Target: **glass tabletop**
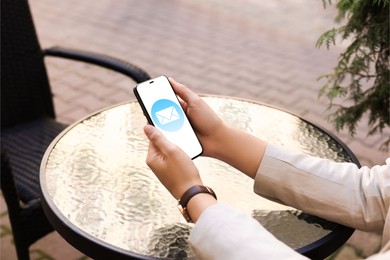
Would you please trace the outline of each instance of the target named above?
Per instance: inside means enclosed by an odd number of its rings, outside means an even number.
[[[138,102],[127,102],[98,112],[67,128],[49,147],[42,162],[40,179],[45,212],[49,215],[49,219],[67,229],[63,236],[71,232],[70,242],[75,235],[84,238],[98,247],[112,251],[119,251],[123,255],[140,257],[185,258],[196,258],[187,242],[192,225],[186,223],[176,207],[177,203],[167,190],[161,184],[145,163],[148,143],[142,129],[146,122]],[[254,217],[279,239],[294,249],[298,250],[317,242],[339,228],[339,225],[309,215],[292,208],[272,202],[253,193],[253,180],[232,167],[215,159],[200,157],[194,160],[199,169],[203,182],[214,189],[218,197],[219,202],[226,203]],[[338,161],[352,161],[350,152],[337,140],[319,128],[298,117],[284,111],[254,102],[225,97],[205,96],[203,98],[226,123],[244,130],[269,142],[283,146],[288,149]]]

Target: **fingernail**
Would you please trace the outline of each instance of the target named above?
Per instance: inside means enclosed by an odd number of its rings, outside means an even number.
[[[146,135],[149,135],[153,133],[154,129],[154,127],[150,125],[145,125],[144,127],[144,131]]]
[[[174,78],[170,77],[168,77],[169,80],[175,82],[176,84],[176,80]]]

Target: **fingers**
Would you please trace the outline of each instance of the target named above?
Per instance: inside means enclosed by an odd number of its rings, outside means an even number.
[[[193,101],[194,101],[200,97],[194,93],[188,88],[184,85],[180,83],[179,83],[172,78],[170,76],[169,80],[176,94],[182,99],[189,105],[191,105]]]
[[[180,104],[185,112],[186,110],[187,112],[188,104],[186,102],[179,97],[179,100]]]
[[[151,143],[159,152],[165,155],[169,154],[175,149],[175,145],[174,145],[166,139],[160,131],[153,126],[149,125],[145,125],[144,127],[144,131]]]

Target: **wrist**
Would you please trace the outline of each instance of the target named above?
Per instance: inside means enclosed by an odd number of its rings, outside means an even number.
[[[177,187],[176,189],[171,191],[171,193],[174,197],[176,200],[180,200],[185,192],[191,188],[191,187],[198,186],[203,186],[203,184],[201,180],[199,181],[195,180],[197,181],[182,181],[184,182],[179,185],[174,186]]]
[[[208,207],[216,203],[217,196],[211,188],[205,186],[199,185],[195,185],[188,189],[184,193],[178,201],[178,207],[183,216],[187,222],[191,222],[195,223],[204,210]]]
[[[227,152],[226,149],[227,148],[226,143],[228,137],[229,139],[229,134],[231,133],[232,127],[222,122],[222,123],[218,130],[214,132],[215,133],[211,136],[209,141],[207,145],[208,151],[207,156],[217,159],[221,160],[224,158],[224,154]]]
[[[258,167],[260,164],[267,146],[267,142],[241,129],[235,128],[231,126],[224,125],[215,137],[212,144],[212,157],[219,160],[223,161],[244,173],[253,179],[256,174]]]
[[[193,223],[196,223],[199,218],[204,211],[209,207],[218,203],[216,199],[212,196],[209,194],[201,193],[196,195],[188,202],[187,206],[187,210],[190,217]]]
[[[213,158],[229,163],[229,160],[230,156],[234,155],[234,150],[238,148],[235,145],[235,141],[240,140],[239,138],[239,134],[240,130],[237,129],[228,125],[224,124],[220,131],[216,134],[216,138],[214,138],[213,153]]]

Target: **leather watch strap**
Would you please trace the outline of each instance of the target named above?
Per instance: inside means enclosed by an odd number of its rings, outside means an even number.
[[[213,190],[211,188],[204,186],[200,185],[196,185],[187,190],[182,196],[179,200],[178,202],[181,206],[182,208],[186,208],[189,201],[192,197],[200,193],[207,193],[211,195],[216,199],[217,199],[217,197]]]

